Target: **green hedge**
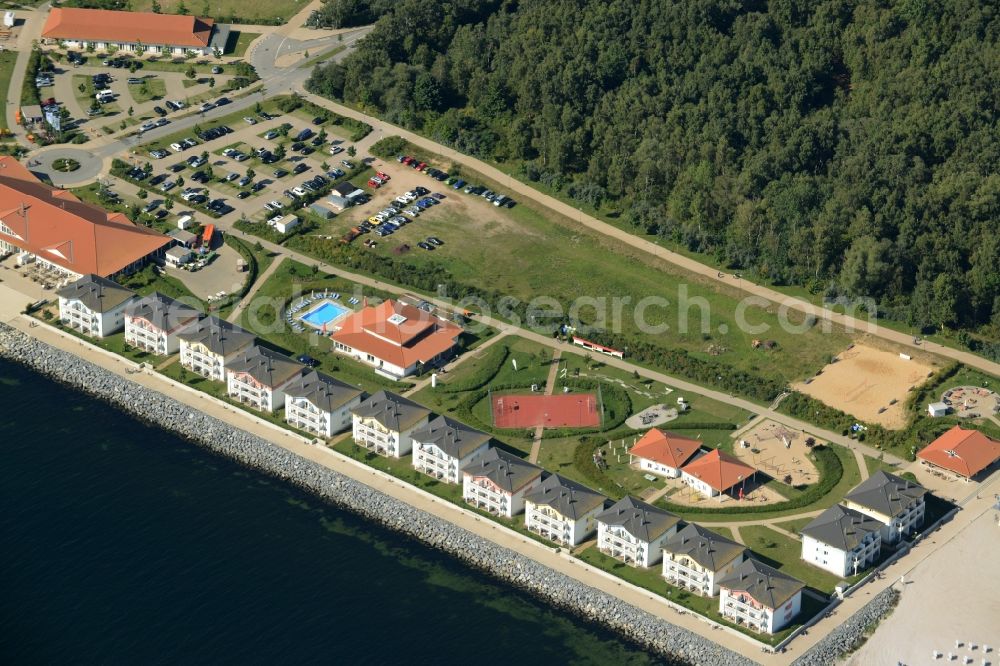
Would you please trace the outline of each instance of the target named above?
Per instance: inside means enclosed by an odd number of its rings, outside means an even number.
[[[696,511],[700,514],[726,515],[750,513],[770,513],[801,508],[816,502],[829,493],[840,482],[844,472],[843,465],[835,451],[825,446],[820,445],[812,449],[820,478],[819,482],[805,490],[797,497],[784,502],[770,505],[748,505],[741,503],[737,506],[721,508],[704,508],[673,504],[665,500],[659,503],[667,509],[677,513]]]
[[[440,385],[442,391],[448,393],[456,393],[470,391],[483,388],[496,376],[509,356],[509,349],[505,344],[499,343],[488,349],[479,361],[480,366],[474,374],[461,381],[444,383]]]

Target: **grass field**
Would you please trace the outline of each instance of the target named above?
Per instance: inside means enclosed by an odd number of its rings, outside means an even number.
[[[607,315],[603,326],[591,305],[580,307],[580,320],[610,331],[620,331],[622,339],[667,350],[681,348],[693,356],[771,378],[783,383],[809,376],[824,365],[831,355],[840,351],[851,341],[844,331],[821,332],[815,327],[801,334],[782,330],[777,309],[747,308],[746,320],[768,326],[767,335],[742,331],[735,314],[742,295],[736,288],[720,290],[701,279],[681,272],[659,259],[623,248],[619,243],[579,228],[576,223],[539,212],[531,203],[521,203],[511,210],[495,208],[480,198],[449,190],[446,200],[369,251],[424,271],[440,268],[457,282],[529,302],[540,295],[553,298],[565,308],[577,298],[587,298]],[[402,242],[414,246],[430,234],[445,240],[445,245],[432,252],[416,250],[396,258],[391,251]],[[358,220],[347,215],[331,223],[328,233],[339,237]],[[636,306],[649,297],[665,297],[669,303],[640,310],[647,326],[641,324]],[[778,349],[770,351],[753,350],[751,341],[762,337],[777,341]],[[788,313],[789,322],[801,323],[796,313]],[[613,321],[617,305],[621,314],[618,322]]]
[[[0,89],[6,95],[9,88],[14,67],[18,54],[14,51],[5,50],[0,53]],[[0,130],[9,130],[5,112],[0,119]],[[33,85],[34,80],[30,81]]]
[[[141,103],[152,100],[163,98],[166,94],[166,89],[165,82],[157,78],[146,78],[142,84],[129,84],[128,87],[130,93],[136,103]]]
[[[755,552],[758,559],[805,583],[809,586],[826,593],[831,593],[836,585],[843,579],[807,563],[801,559],[801,541],[788,537],[765,526],[752,525],[741,527],[740,532],[746,546]]]
[[[189,13],[224,20],[235,18],[244,23],[262,22],[268,24],[273,24],[289,18],[305,7],[305,1],[295,0],[216,0],[198,2],[198,0],[160,0],[161,12],[165,14],[177,14],[182,3],[186,6]],[[134,0],[131,4],[132,11],[152,11],[152,0]]]
[[[227,50],[226,54],[235,57],[240,57],[244,56],[248,47],[262,33],[243,31],[233,31],[230,35],[230,40],[227,44]]]
[[[331,58],[346,49],[346,46],[340,45],[319,55],[313,56],[299,64],[296,68],[305,68],[317,65]]]
[[[777,525],[786,530],[793,533],[798,534],[800,530],[814,520],[815,517],[807,517],[803,518],[800,518],[778,523]]]

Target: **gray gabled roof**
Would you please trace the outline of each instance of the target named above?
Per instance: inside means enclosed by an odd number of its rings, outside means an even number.
[[[444,416],[439,416],[411,434],[413,440],[422,444],[433,444],[449,456],[460,460],[490,441],[490,435],[477,430]]]
[[[172,331],[198,317],[202,314],[199,310],[157,292],[153,292],[139,300],[129,304],[125,310],[127,316],[144,319],[157,328],[163,331]]]
[[[610,508],[597,516],[597,520],[602,523],[621,526],[633,537],[643,542],[652,543],[680,521],[679,517],[669,512],[629,496],[625,496]]]
[[[297,375],[302,373],[305,366],[285,356],[266,348],[256,345],[241,352],[224,366],[231,372],[241,374],[247,374],[259,383],[272,389],[280,385]]]
[[[540,484],[525,494],[524,499],[534,504],[547,506],[567,518],[575,520],[583,516],[597,507],[603,507],[608,498],[601,494],[576,482],[556,474],[552,474]]]
[[[527,461],[517,457],[493,446],[481,458],[475,461],[463,470],[463,474],[475,477],[483,477],[488,479],[504,490],[511,493],[515,492],[543,473],[543,469]]]
[[[689,557],[701,566],[713,572],[718,571],[734,559],[738,557],[742,558],[747,550],[746,547],[694,523],[688,523],[676,533],[667,539],[663,545],[663,550],[676,555],[684,555]]]
[[[399,432],[408,429],[430,414],[430,410],[408,399],[382,389],[351,410],[353,415],[363,418],[372,418],[389,430]]]
[[[136,296],[135,292],[113,281],[94,274],[88,274],[61,288],[56,292],[59,297],[80,301],[85,307],[93,312],[104,313],[108,312]]]
[[[718,585],[733,591],[740,591],[745,592],[758,602],[773,610],[780,607],[805,587],[804,583],[752,558],[744,561],[730,574],[718,581]]]
[[[253,334],[235,325],[214,316],[208,316],[190,324],[178,333],[178,338],[191,343],[199,343],[208,348],[212,353],[224,356],[234,353],[253,343],[255,339]]]
[[[906,510],[912,505],[922,500],[927,491],[922,486],[880,470],[873,474],[847,494],[845,499],[884,515],[893,517]]]
[[[818,516],[801,530],[801,534],[844,551],[852,551],[869,533],[878,532],[884,525],[873,518],[854,510],[837,505],[831,507]]]
[[[304,374],[284,388],[285,394],[290,397],[306,399],[314,406],[323,411],[332,412],[359,396],[364,396],[363,390],[340,381],[325,374],[313,370]]]

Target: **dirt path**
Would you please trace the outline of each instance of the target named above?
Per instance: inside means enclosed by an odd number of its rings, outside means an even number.
[[[559,368],[559,360],[562,354],[561,350],[558,349],[554,351],[551,361],[545,388],[544,395],[552,395]],[[544,430],[544,426],[537,426],[535,430],[532,446],[528,460],[532,463],[537,463],[540,452]]]
[[[732,535],[734,541],[742,545],[746,545],[742,537],[738,523],[728,527]]]
[[[731,288],[736,286],[747,296],[753,296],[828,320],[849,330],[867,333],[905,347],[939,354],[996,375],[1000,375],[1000,364],[969,353],[925,341],[915,345],[913,336],[853,317],[829,311],[801,299],[785,295],[767,287],[725,273],[585,214],[576,208],[530,187],[489,164],[379,119],[307,92],[303,89],[300,93],[312,102],[346,116],[364,121],[373,127],[373,131],[357,145],[359,153],[367,151],[372,144],[384,136],[400,136],[416,146],[474,170],[502,185],[510,192],[541,205],[581,225],[624,244],[653,255],[691,273]]]
[[[243,310],[251,303],[253,298],[269,277],[275,272],[278,267],[285,259],[285,255],[281,254],[274,258],[272,262],[265,271],[258,276],[256,282],[244,297],[233,310],[228,318],[229,322],[237,322]]]

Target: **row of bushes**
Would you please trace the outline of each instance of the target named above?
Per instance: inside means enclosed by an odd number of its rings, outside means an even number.
[[[362,121],[347,117],[319,106],[310,101],[303,99],[298,93],[277,98],[277,107],[285,113],[290,113],[299,108],[303,108],[309,113],[327,120],[336,126],[344,127],[350,131],[349,140],[353,142],[359,141],[368,135],[374,129],[370,125]]]
[[[807,488],[798,497],[772,505],[752,505],[743,503],[723,508],[695,508],[688,506],[673,504],[664,499],[661,503],[668,510],[681,514],[695,511],[699,513],[723,515],[754,513],[770,513],[802,508],[814,503],[830,493],[843,477],[844,470],[842,462],[836,452],[827,446],[820,445],[813,448],[812,452],[820,477],[819,482]]]

